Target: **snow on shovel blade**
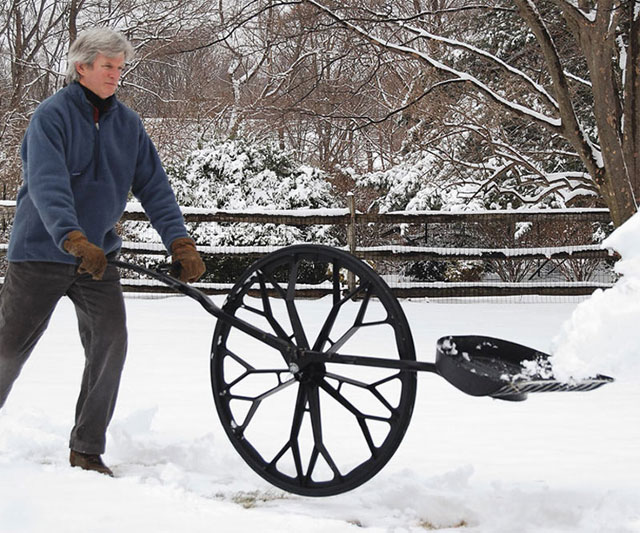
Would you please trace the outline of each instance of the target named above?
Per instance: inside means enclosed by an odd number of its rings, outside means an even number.
[[[438,340],[436,354],[436,368],[438,373],[457,388],[468,394],[475,396],[488,396],[504,400],[521,401],[527,398],[528,393],[587,391],[593,390],[613,381],[610,377],[599,375],[595,377],[575,382],[560,382],[554,378],[549,360],[549,355],[525,346],[505,340],[482,336],[447,336]]]

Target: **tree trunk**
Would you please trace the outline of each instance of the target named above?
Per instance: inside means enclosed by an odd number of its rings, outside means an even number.
[[[624,90],[625,97],[623,113],[625,117],[623,128],[623,145],[624,155],[627,167],[636,201],[640,200],[640,16],[633,17],[634,2],[628,2],[626,15],[630,23],[630,27],[625,71],[626,75]]]
[[[602,159],[601,167],[593,177],[605,202],[610,209],[612,220],[617,227],[638,211],[633,188],[635,165],[638,154],[633,151],[625,150],[623,136],[623,120],[629,121],[632,125],[638,121],[638,115],[623,115],[623,109],[619,97],[621,92],[614,71],[617,55],[615,51],[615,34],[610,31],[609,16],[599,12],[594,23],[580,24],[578,31],[578,38],[589,68],[593,98],[593,110],[598,130],[598,137]]]

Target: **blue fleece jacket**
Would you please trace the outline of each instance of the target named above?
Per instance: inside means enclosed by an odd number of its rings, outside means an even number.
[[[75,263],[76,259],[62,248],[70,231],[79,230],[108,254],[119,250],[122,242],[114,229],[124,211],[130,190],[139,199],[152,224],[168,250],[174,239],[187,236],[181,213],[154,146],[144,129],[138,115],[116,99],[100,118],[97,127],[94,122],[92,106],[79,83],[73,83],[42,102],[33,115],[22,143],[23,184],[18,194],[13,228],[7,255],[10,261],[44,261]]]

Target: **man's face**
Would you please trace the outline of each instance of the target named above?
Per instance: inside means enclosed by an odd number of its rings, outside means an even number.
[[[92,64],[76,63],[76,68],[80,78],[78,82],[87,88],[103,99],[110,97],[115,93],[125,63],[124,52],[114,57],[108,57],[99,53]]]

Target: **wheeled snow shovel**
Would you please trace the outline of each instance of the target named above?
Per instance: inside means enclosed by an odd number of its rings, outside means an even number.
[[[481,336],[447,336],[437,342],[435,363],[416,361],[413,339],[405,314],[387,284],[370,266],[344,251],[321,245],[294,245],[277,251],[256,261],[242,274],[220,309],[205,293],[167,274],[116,260],[113,264],[151,277],[196,300],[217,319],[212,340],[210,371],[215,406],[227,436],[246,463],[269,483],[289,492],[310,496],[332,496],[356,488],[374,476],[392,458],[407,429],[415,403],[417,370],[438,374],[467,394],[510,400],[524,400],[530,392],[590,391],[614,380],[604,375],[576,383],[563,383],[553,379],[547,354],[507,341]],[[302,297],[310,287],[325,296],[313,301]]]

